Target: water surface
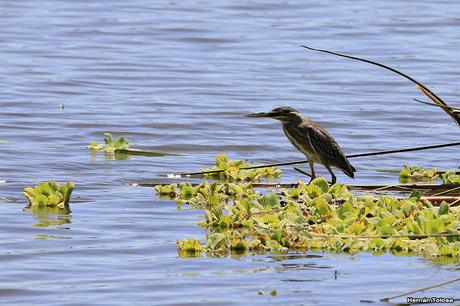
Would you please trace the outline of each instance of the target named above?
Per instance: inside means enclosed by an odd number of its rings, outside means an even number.
[[[347,154],[453,141],[458,138],[458,128],[442,110],[412,102],[413,97],[425,99],[411,83],[377,67],[304,50],[298,46],[302,43],[371,58],[409,73],[458,108],[458,64],[460,8],[455,1],[302,1],[167,1],[4,1],[0,2],[0,84],[0,141],[0,179],[7,182],[0,184],[0,256],[3,263],[0,275],[0,301],[8,305],[145,305],[314,304],[318,305],[355,304],[365,300],[371,301],[458,276],[458,264],[441,266],[417,257],[317,254],[262,255],[231,258],[178,259],[175,240],[189,237],[204,238],[204,230],[196,226],[203,213],[157,198],[152,190],[130,187],[133,182],[161,182],[165,172],[192,171],[212,165],[215,153],[226,152],[232,159],[249,159],[259,163],[296,160],[303,157],[290,146],[276,121],[246,119],[243,114],[288,105],[323,124],[335,137]],[[404,162],[427,167],[458,168],[458,148],[352,160],[358,171],[355,183],[397,183],[395,174],[375,172],[375,168],[400,168]],[[73,196],[81,202],[73,204],[71,217],[37,216],[21,211],[25,203],[21,188],[49,179],[63,181],[71,179],[78,185]],[[94,140],[102,141],[104,131],[128,137],[137,148],[186,154],[156,158],[133,156],[126,160],[106,160],[103,155],[92,156],[84,147]],[[458,297],[459,283],[433,290],[429,295]],[[298,180],[299,174],[288,168],[283,171],[283,182]],[[348,184],[352,180],[340,174],[338,180]],[[319,174],[328,173],[318,166]],[[277,290],[276,298],[268,293]]]

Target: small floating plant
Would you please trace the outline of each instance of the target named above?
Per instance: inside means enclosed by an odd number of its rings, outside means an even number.
[[[86,147],[94,152],[102,152],[109,155],[114,155],[119,154],[130,155],[153,156],[181,155],[180,154],[168,153],[157,152],[145,151],[138,149],[131,148],[129,140],[125,137],[113,138],[111,133],[104,133],[104,143],[101,144],[95,141],[91,142],[91,144]]]
[[[460,184],[460,176],[457,172],[453,170],[449,170],[442,174],[441,177],[444,185],[445,184]]]
[[[190,238],[178,242],[179,256],[199,256],[203,253],[221,256],[237,254],[275,252],[283,253],[294,250],[306,250],[349,253],[368,252],[379,254],[387,252],[404,255],[420,255],[428,258],[451,259],[457,261],[460,256],[460,207],[443,202],[439,206],[435,206],[415,191],[409,197],[401,198],[365,194],[357,195],[349,191],[346,185],[338,184],[331,185],[323,178],[317,178],[308,184],[300,180],[295,188],[274,188],[268,191],[254,188],[252,182],[225,181],[217,182],[202,182],[196,185],[185,183],[155,186],[157,193],[175,200],[179,204],[187,204],[196,209],[203,209],[205,215],[198,225],[206,228],[206,238],[202,241]]]
[[[30,187],[24,188],[23,193],[29,202],[26,208],[35,211],[42,210],[40,211],[53,210],[57,213],[70,212],[70,200],[73,189],[74,190],[75,186],[73,182],[69,181],[61,185],[54,181],[45,181],[47,182],[42,182],[38,185],[34,187]]]
[[[281,170],[275,167],[271,167],[252,169],[244,169],[255,165],[250,164],[246,161],[240,160],[229,160],[227,154],[217,154],[215,164],[212,168],[206,168],[201,170],[205,173],[205,178],[209,178],[213,179],[231,181],[257,181],[263,178],[277,178],[281,175]]]
[[[412,166],[404,165],[402,170],[399,173],[400,177],[400,181],[405,183],[410,182],[431,182],[439,178],[442,180],[442,184],[460,184],[460,178],[459,171],[454,170],[440,171],[435,168],[429,169],[418,166]]]
[[[428,169],[422,167],[416,166],[414,166],[404,165],[402,170],[401,170],[399,175],[400,177],[400,181],[405,183],[410,182],[429,182],[434,180],[439,177],[438,176],[438,171],[436,168]]]

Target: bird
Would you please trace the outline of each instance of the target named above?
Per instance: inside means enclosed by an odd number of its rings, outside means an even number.
[[[342,170],[348,176],[354,179],[354,173],[356,170],[350,163],[340,147],[333,137],[323,128],[317,123],[305,117],[298,111],[291,107],[278,107],[269,112],[252,113],[245,116],[252,118],[272,118],[281,122],[283,130],[288,139],[295,148],[307,157],[311,172],[311,181],[316,178],[314,167],[315,162],[324,165],[332,177],[332,184],[335,184],[337,179],[331,168],[336,167]]]

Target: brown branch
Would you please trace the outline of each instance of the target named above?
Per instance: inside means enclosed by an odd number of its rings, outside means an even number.
[[[311,237],[322,238],[328,238],[351,239],[367,239],[380,238],[384,239],[391,238],[401,238],[418,239],[430,238],[453,237],[460,237],[460,234],[450,233],[429,234],[411,235],[342,235],[328,234],[324,234],[310,233]]]
[[[380,63],[366,59],[354,56],[344,54],[327,50],[314,48],[303,45],[301,46],[309,50],[316,51],[326,53],[338,56],[360,61],[372,64],[383,68],[391,71],[409,80],[414,83],[421,92],[437,105],[443,109],[447,114],[453,118],[460,128],[460,112],[453,109],[445,103],[442,99],[421,83],[415,79],[405,74],[398,70]]]
[[[459,281],[460,281],[460,277],[454,279],[440,283],[420,288],[401,294],[390,297],[384,298],[383,298],[379,301],[385,302],[389,302],[389,300],[401,297],[406,296],[410,294],[417,293],[423,291],[425,291],[431,289],[436,288],[449,284]]]
[[[459,146],[460,142],[450,142],[452,143],[439,144],[424,146],[413,147],[400,149],[369,152],[347,155],[347,158],[353,158],[371,156],[391,154],[408,152],[440,148],[454,146]],[[300,164],[308,163],[308,160],[299,160],[299,161],[279,163],[268,164],[264,165],[253,166],[241,168],[239,170],[257,169],[262,168],[282,166],[286,166]],[[207,174],[211,174],[224,172],[227,170],[211,170],[209,171],[192,172],[184,173],[174,173],[166,175],[174,178],[186,177],[195,176],[201,176]]]

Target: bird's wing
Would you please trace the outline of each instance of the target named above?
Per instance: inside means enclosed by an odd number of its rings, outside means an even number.
[[[383,68],[391,71],[409,80],[414,83],[419,90],[438,106],[441,108],[450,116],[455,120],[458,126],[460,126],[460,111],[456,110],[451,107],[446,103],[438,96],[425,86],[413,78],[405,74],[400,71],[386,65],[377,62],[362,58],[341,53],[326,50],[322,49],[318,49],[303,45],[305,46],[301,46],[310,50],[322,52],[331,54],[339,56],[372,64]]]
[[[326,162],[330,165],[336,166],[342,169],[350,169],[350,165],[341,149],[335,140],[329,135],[325,132],[319,128],[314,126],[309,126],[306,128],[310,144],[313,149],[321,158],[323,162]]]

